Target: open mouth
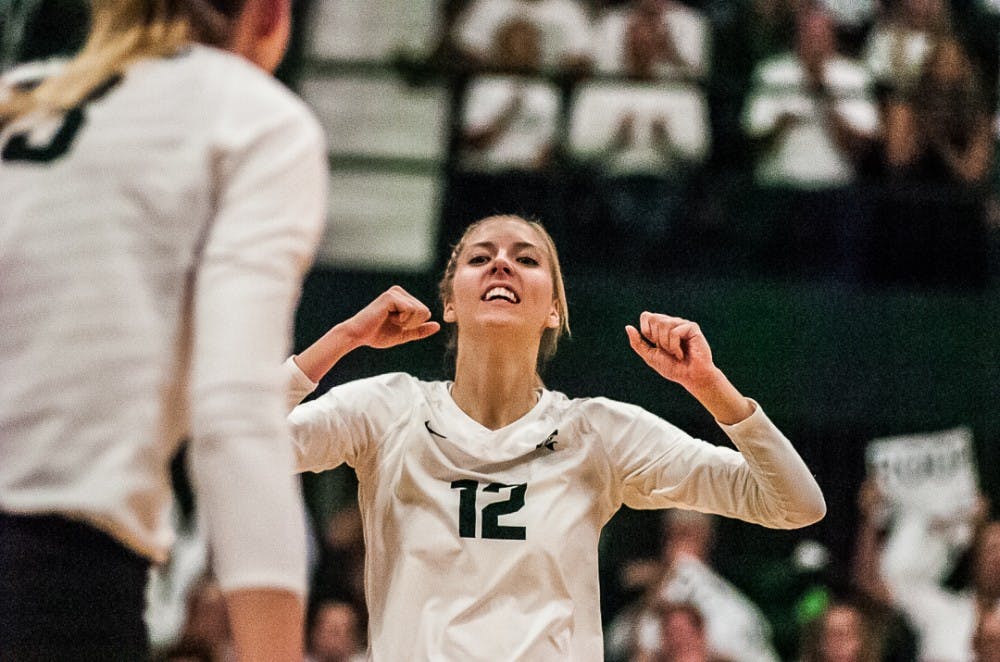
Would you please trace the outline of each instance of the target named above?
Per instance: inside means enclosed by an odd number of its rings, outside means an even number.
[[[482,300],[487,302],[499,300],[504,300],[516,304],[520,302],[520,300],[515,292],[505,287],[500,286],[489,289],[482,298]]]

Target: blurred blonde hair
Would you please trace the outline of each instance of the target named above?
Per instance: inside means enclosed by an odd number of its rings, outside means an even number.
[[[16,90],[0,103],[0,127],[23,116],[37,111],[64,112],[78,105],[110,79],[125,72],[131,64],[143,58],[173,55],[190,42],[198,42],[220,46],[228,41],[232,22],[244,5],[245,0],[92,0],[90,30],[85,44],[78,55],[67,62],[61,71],[30,90]]]
[[[546,363],[555,355],[559,339],[564,335],[570,335],[568,306],[558,252],[551,236],[540,222],[515,215],[496,215],[484,218],[469,225],[453,248],[438,288],[440,303],[444,306],[452,297],[452,285],[458,264],[458,259],[465,246],[468,237],[475,231],[489,222],[500,220],[515,220],[532,227],[542,240],[542,247],[548,258],[553,286],[554,302],[561,322],[557,328],[545,328],[540,341],[537,369],[540,373]],[[451,326],[446,347],[451,354],[455,351],[457,344],[457,335],[454,326]]]

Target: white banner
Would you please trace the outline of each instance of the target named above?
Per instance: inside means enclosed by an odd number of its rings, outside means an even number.
[[[951,519],[962,518],[969,514],[974,505],[978,491],[971,430],[965,427],[930,433],[905,435],[875,439],[868,444],[866,455],[867,469],[894,512],[919,513],[937,519]]]

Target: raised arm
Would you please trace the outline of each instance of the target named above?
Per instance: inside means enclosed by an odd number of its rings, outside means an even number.
[[[430,320],[431,313],[427,306],[400,286],[392,286],[351,318],[334,326],[305,350],[294,357],[295,363],[312,382],[317,382],[344,356],[355,349],[364,346],[382,349],[425,338],[440,330],[440,323]]]
[[[735,388],[721,370],[714,365],[711,350],[699,326],[694,322],[681,318],[647,312],[640,314],[639,329],[630,325],[625,328],[633,350],[652,368],[663,377],[681,385],[693,396],[723,425],[732,425],[748,418],[754,411],[754,405]]]
[[[683,386],[710,412],[739,450],[740,454],[692,439],[679,431],[674,435],[674,446],[658,446],[654,436],[630,445],[624,464],[633,496],[647,507],[679,506],[736,517],[774,528],[796,528],[815,523],[825,515],[826,505],[819,485],[795,449],[753,401],[742,395],[713,362],[710,348],[698,325],[686,319],[645,312],[640,315],[639,327],[627,326],[626,331],[633,350],[660,375]]]

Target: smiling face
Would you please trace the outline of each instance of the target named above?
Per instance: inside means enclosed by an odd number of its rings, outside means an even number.
[[[515,216],[498,216],[488,218],[470,226],[454,250],[440,287],[444,321],[456,324],[460,332],[493,333],[503,330],[503,337],[510,337],[512,333],[538,339],[540,362],[549,359],[554,352],[559,334],[568,331],[565,297],[557,255],[550,237],[540,226]]]

